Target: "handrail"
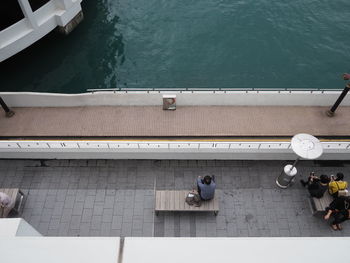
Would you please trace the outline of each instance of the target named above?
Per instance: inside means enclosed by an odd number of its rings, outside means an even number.
[[[87,92],[100,92],[107,91],[120,92],[139,91],[148,92],[153,91],[157,92],[166,91],[191,91],[189,92],[203,91],[212,92],[219,91],[223,92],[228,91],[245,91],[243,92],[254,91],[258,92],[261,91],[277,91],[275,92],[284,91],[291,91],[289,92],[298,91],[311,91],[309,92],[318,91],[322,92],[335,91],[340,91],[343,89],[331,89],[309,88],[297,88],[293,87],[287,88],[269,88],[265,87],[257,88],[216,88],[215,87],[211,88],[189,88],[175,87],[153,88],[149,87],[145,87],[143,88],[116,88],[94,89],[87,89]]]

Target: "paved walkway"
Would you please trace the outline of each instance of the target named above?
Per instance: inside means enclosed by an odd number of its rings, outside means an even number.
[[[312,216],[307,201],[307,191],[297,183],[290,188],[283,190],[276,187],[275,178],[286,163],[281,161],[242,161],[170,160],[53,160],[45,161],[25,160],[0,160],[0,187],[19,187],[27,194],[23,217],[44,235],[55,236],[198,236],[210,237],[283,236],[350,236],[350,221],[343,223],[343,231],[333,231],[323,218]],[[159,189],[191,189],[196,176],[215,173],[218,187],[223,193],[220,199],[220,211],[217,217],[210,213],[160,213],[158,217],[154,215],[154,188]],[[301,161],[298,165],[299,174],[305,176],[312,170],[317,174],[343,172],[348,181],[350,177],[350,162],[341,162]]]
[[[20,137],[29,136],[109,136],[113,137],[124,136],[258,136],[292,136],[300,132],[312,134],[316,136],[350,136],[350,107],[339,107],[336,117],[330,118],[325,115],[326,107],[298,107],[258,106],[254,107],[236,106],[214,106],[178,107],[176,111],[163,111],[161,106],[129,107],[112,107],[102,106],[100,107],[34,108],[15,108],[16,115],[11,118],[5,118],[4,114],[0,114],[0,136]]]

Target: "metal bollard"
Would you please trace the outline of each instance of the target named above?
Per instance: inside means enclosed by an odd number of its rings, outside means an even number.
[[[10,109],[6,104],[0,96],[0,104],[4,110],[6,115],[6,117],[10,118],[11,117],[16,113]]]
[[[277,177],[276,182],[276,183],[279,187],[284,189],[289,187],[294,181],[294,179],[297,173],[297,169],[293,166],[295,165],[287,164],[289,165],[286,165],[280,175]]]
[[[327,116],[332,117],[334,116],[336,110],[340,104],[347,94],[350,88],[350,83],[348,83],[345,87],[335,103],[332,107],[331,109],[326,112]]]

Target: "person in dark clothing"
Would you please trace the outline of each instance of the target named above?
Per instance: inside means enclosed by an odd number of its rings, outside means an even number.
[[[341,210],[337,210],[333,212],[332,213],[333,218],[334,216],[334,220],[331,225],[331,226],[333,230],[342,230],[342,228],[340,224],[341,223],[349,219],[349,210],[347,209],[343,209]]]
[[[340,224],[341,223],[348,219],[349,219],[350,199],[350,197],[341,196],[339,197],[338,197],[330,203],[329,207],[325,208],[327,213],[324,217],[325,220],[328,220],[332,215],[334,219],[334,220],[331,225],[332,229],[335,230],[341,230],[342,228]]]
[[[327,191],[329,182],[330,182],[330,178],[326,175],[322,174],[319,179],[313,172],[311,172],[307,182],[303,181],[305,180],[300,180],[301,184],[305,187],[306,185],[311,196],[317,198],[321,198],[324,194]]]
[[[326,206],[326,214],[324,217],[325,220],[328,220],[333,212],[336,211],[350,209],[350,197],[348,196],[342,196],[338,197],[331,202],[327,208]]]

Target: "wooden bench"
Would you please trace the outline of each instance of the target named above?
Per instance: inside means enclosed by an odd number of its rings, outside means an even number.
[[[157,216],[160,211],[175,211],[198,212],[208,212],[212,211],[216,216],[219,211],[218,190],[216,191],[213,200],[203,201],[200,207],[192,206],[188,205],[185,201],[187,194],[191,191],[187,190],[182,190],[178,191],[172,190],[163,190],[155,192],[155,211]]]
[[[333,200],[333,197],[328,194],[330,193],[326,192],[325,192],[322,198],[309,197],[309,202],[312,214],[315,215],[319,213],[324,212],[325,210]]]
[[[11,199],[11,201],[12,201],[10,206],[4,209],[3,217],[6,218],[11,211],[12,210],[14,210],[18,215],[21,211],[22,205],[23,204],[24,194],[20,189],[16,188],[0,188],[0,192],[2,192],[8,195]],[[0,216],[1,218],[1,214]]]

